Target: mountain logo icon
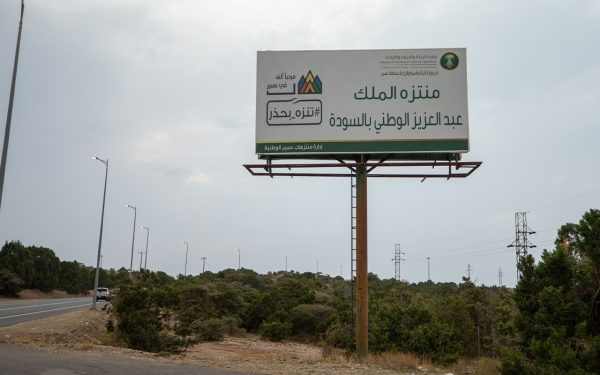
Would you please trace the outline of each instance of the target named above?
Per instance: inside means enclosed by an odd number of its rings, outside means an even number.
[[[302,76],[298,83],[298,94],[322,94],[322,83],[318,75],[314,77],[310,69],[306,76]]]

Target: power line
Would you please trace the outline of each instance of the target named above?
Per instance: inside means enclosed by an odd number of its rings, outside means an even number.
[[[489,226],[460,236],[454,237],[439,241],[427,243],[419,244],[415,245],[428,245],[441,243],[469,236],[483,231],[494,227],[509,221],[513,219],[510,218]],[[597,189],[569,198],[543,206],[527,211],[525,212],[532,212],[546,208],[578,198],[587,195],[600,191],[600,189]]]
[[[526,212],[531,212],[539,210],[545,208],[562,203],[568,201],[587,195],[600,191],[600,189],[597,189],[592,191],[573,197],[557,202],[533,209]]]

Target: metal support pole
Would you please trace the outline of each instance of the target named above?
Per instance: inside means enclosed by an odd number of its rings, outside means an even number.
[[[207,258],[205,257],[200,258],[203,260],[203,264],[202,273],[206,272],[205,271],[205,262]]]
[[[367,172],[365,166],[358,166],[356,170],[357,197],[356,202],[357,206],[356,213],[356,306],[357,313],[356,318],[356,352],[358,356],[363,357],[368,354],[368,241],[367,236],[368,232],[367,227]]]
[[[428,281],[432,280],[430,278],[430,257],[427,257],[428,263]]]
[[[128,207],[134,210],[134,221],[133,228],[132,245],[130,263],[130,277],[132,274],[132,268],[134,252],[134,251],[135,231],[137,214],[137,210],[136,206],[125,205]]]
[[[105,165],[106,169],[105,174],[105,179],[102,208],[101,221],[99,240],[97,262],[97,264],[95,276],[93,296],[93,308],[96,309],[96,295],[98,286],[101,255],[101,248],[103,228],[103,223],[105,203],[106,191],[107,183],[108,163],[108,159],[104,161],[95,157],[93,158],[100,161]]]
[[[22,28],[23,23],[24,5],[23,0],[22,0],[21,11],[18,34],[13,71],[9,100],[5,133],[3,144],[2,155],[0,163],[0,205],[1,205],[4,181],[5,175],[7,154],[8,150],[10,131],[14,98],[18,63]]]
[[[188,256],[189,244],[187,242],[183,242],[185,245],[186,243],[186,256],[185,260],[184,277],[188,276],[187,275],[187,260]]]
[[[148,246],[149,232],[149,228],[143,226],[141,227],[147,230],[147,236],[146,249],[145,254],[144,269],[147,269],[147,258]]]

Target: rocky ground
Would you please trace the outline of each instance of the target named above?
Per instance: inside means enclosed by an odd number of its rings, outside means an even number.
[[[382,357],[375,356],[364,361],[359,361],[346,358],[343,353],[313,345],[291,342],[283,342],[277,343],[261,340],[258,336],[230,337],[220,341],[203,343],[190,348],[185,354],[163,357],[150,353],[106,345],[106,323],[109,318],[109,310],[85,310],[0,328],[0,342],[16,343],[29,345],[41,351],[67,353],[92,356],[116,356],[134,358],[139,360],[194,365],[259,373],[299,375],[304,374],[345,375],[363,374],[367,373],[375,375],[392,374],[402,375],[423,374],[467,374],[472,372],[467,368],[463,371],[437,369],[428,364],[421,366],[414,357],[397,355]]]

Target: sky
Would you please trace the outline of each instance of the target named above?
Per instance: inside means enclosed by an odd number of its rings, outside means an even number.
[[[505,286],[516,284],[515,252],[507,247],[515,238],[515,212],[526,212],[536,249],[529,250],[539,260],[543,248],[552,249],[557,229],[567,222],[578,222],[585,211],[600,207],[600,152],[600,1],[452,1],[270,1],[26,0],[26,4],[4,190],[0,212],[0,242],[19,240],[25,245],[49,246],[61,260],[75,260],[89,265],[96,264],[105,167],[91,156],[109,160],[102,254],[104,268],[130,267],[135,212],[125,205],[137,206],[133,267],[139,268],[140,252],[145,252],[147,233],[141,226],[149,227],[147,268],[175,275],[184,272],[186,248],[182,241],[189,242],[187,269],[190,274],[202,273],[202,257],[206,257],[206,270],[215,271],[241,266],[263,273],[285,269],[285,254],[289,270],[308,272],[318,272],[349,277],[350,265],[350,183],[349,179],[252,177],[241,165],[258,161],[254,151],[257,50],[341,50],[435,48],[467,48],[471,151],[462,160],[484,162],[469,178],[448,180],[369,179],[369,271],[383,278],[394,278],[394,244],[400,244],[406,260],[401,263],[401,277],[411,282],[427,281],[427,256],[432,282],[460,282],[470,264],[477,284],[498,285],[500,268]],[[0,1],[0,110],[7,111],[21,1]]]

